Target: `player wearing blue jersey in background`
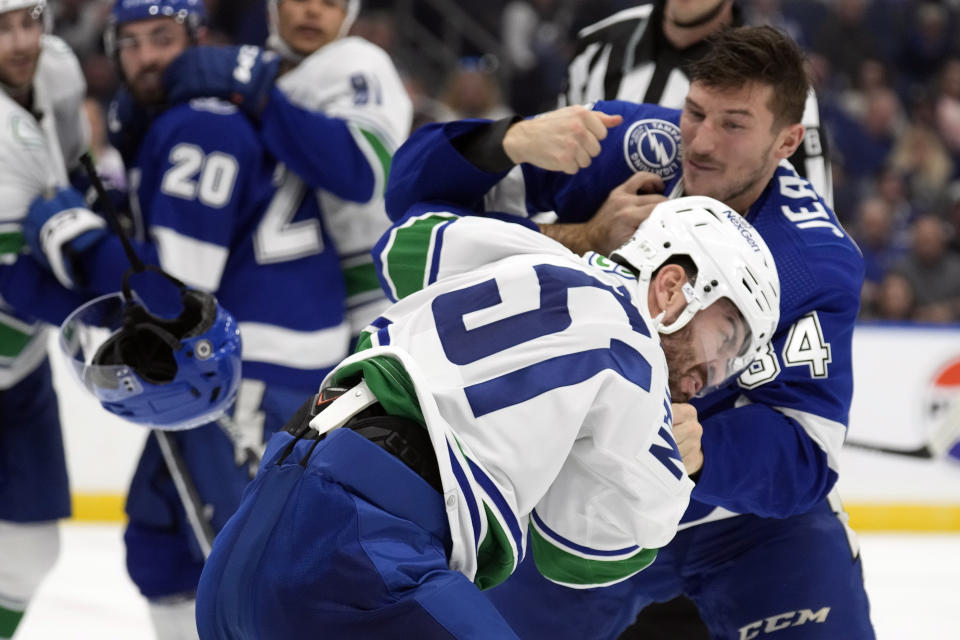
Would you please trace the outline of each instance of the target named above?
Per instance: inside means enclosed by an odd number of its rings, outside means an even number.
[[[47,354],[47,332],[42,320],[58,321],[84,298],[77,295],[43,296],[38,293],[47,287],[59,289],[52,277],[21,252],[24,243],[21,226],[32,200],[45,191],[68,185],[69,174],[89,144],[89,131],[82,112],[85,85],[76,56],[62,40],[43,32],[48,9],[45,0],[0,0],[0,639],[12,637],[33,594],[59,555],[58,519],[70,516],[70,495],[58,411]]]
[[[624,583],[605,589],[572,590],[544,581],[528,562],[490,596],[521,636],[561,638],[616,638],[646,604],[685,594],[695,601],[712,635],[718,638],[873,638],[858,546],[834,489],[852,394],[851,342],[863,275],[863,259],[829,207],[785,160],[802,140],[801,116],[808,87],[801,51],[788,38],[768,27],[747,27],[720,32],[711,43],[711,56],[690,67],[690,88],[683,111],[621,102],[599,102],[591,110],[573,106],[520,123],[468,121],[430,125],[418,131],[396,155],[388,193],[388,213],[397,218],[416,200],[436,198],[516,213],[519,220],[565,242],[576,251],[611,247],[624,239],[662,196],[637,192],[651,187],[668,195],[695,194],[720,198],[752,223],[769,245],[779,269],[782,291],[780,323],[771,347],[736,381],[695,402],[703,425],[703,464],[679,533],[648,569]],[[559,223],[536,225],[525,218],[539,211],[555,211]]]
[[[348,293],[348,316],[357,334],[387,303],[378,285],[369,250],[390,224],[384,212],[383,194],[393,152],[407,138],[412,118],[412,105],[389,55],[379,47],[359,37],[346,36],[360,8],[360,0],[268,0],[270,34],[267,53],[253,47],[198,47],[187,50],[165,72],[166,95],[173,103],[203,96],[216,96],[235,103],[252,118],[262,142],[286,167],[283,189],[292,198],[318,198],[327,229],[340,256]],[[279,230],[289,222],[278,218],[276,224]],[[292,230],[285,231],[291,241],[296,238]]]
[[[528,539],[539,570],[552,581],[582,587],[612,584],[644,569],[674,533],[692,484],[685,472],[682,453],[698,449],[700,428],[690,404],[675,404],[734,375],[763,349],[777,323],[779,287],[771,255],[757,233],[721,203],[706,197],[665,202],[644,224],[644,231],[607,258],[594,253],[580,258],[550,238],[512,224],[475,217],[458,218],[461,209],[430,202],[415,207],[407,221],[384,237],[376,251],[392,296],[400,299],[371,324],[355,355],[341,363],[283,431],[271,439],[262,466],[238,510],[216,540],[198,589],[197,617],[201,638],[513,638],[517,637],[479,591],[506,580],[524,556]]]
[[[231,515],[256,463],[264,438],[283,424],[335,363],[348,353],[353,330],[347,307],[348,289],[338,242],[347,224],[331,217],[323,197],[358,200],[362,204],[381,202],[379,226],[369,235],[368,248],[386,223],[379,192],[385,180],[382,152],[332,146],[339,138],[329,137],[325,152],[353,169],[328,185],[330,194],[316,194],[275,159],[248,117],[233,105],[211,97],[168,106],[162,81],[164,70],[175,57],[203,38],[204,9],[201,0],[121,0],[114,7],[106,39],[126,83],[111,111],[111,137],[124,155],[130,175],[132,232],[139,256],[196,289],[213,292],[238,321],[243,341],[243,379],[231,419],[175,435],[203,502],[208,505],[214,531]],[[196,637],[192,599],[204,558],[190,530],[155,439],[149,439],[128,496],[127,563],[131,577],[150,602],[151,615],[160,639]],[[76,193],[63,189],[54,199],[36,201],[27,240],[65,286],[96,294],[115,291],[128,264],[118,238],[105,234],[99,217],[77,214],[83,210]],[[345,4],[333,3],[325,19],[337,34],[348,16]],[[368,118],[402,140],[408,125],[371,114]],[[161,288],[141,281],[134,288],[145,297],[160,298]],[[363,103],[348,85],[337,97],[351,105]],[[330,88],[315,79],[302,77],[291,86]],[[376,305],[379,293],[355,301]],[[356,140],[345,123],[341,138]]]

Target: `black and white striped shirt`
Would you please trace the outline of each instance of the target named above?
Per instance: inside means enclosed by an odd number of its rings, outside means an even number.
[[[702,41],[681,50],[675,49],[662,32],[663,2],[652,2],[623,10],[581,30],[578,35],[576,54],[569,66],[565,91],[560,100],[561,104],[583,104],[606,99],[616,99],[658,104],[677,109],[682,108],[689,89],[689,81],[684,69],[687,64],[707,53],[709,46]],[[790,159],[797,171],[811,182],[815,189],[832,206],[832,173],[825,146],[825,137],[821,136],[819,111],[816,96],[811,92],[806,103],[802,121],[806,130],[804,140]],[[734,4],[734,25],[742,24],[742,15]]]

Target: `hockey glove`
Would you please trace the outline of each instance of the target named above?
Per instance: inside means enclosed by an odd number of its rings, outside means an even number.
[[[167,102],[177,103],[200,97],[215,97],[227,100],[235,104],[252,117],[258,117],[266,104],[278,72],[279,58],[276,54],[250,45],[220,47],[193,47],[188,49],[172,62],[165,71],[164,78]]]
[[[107,234],[106,221],[88,209],[82,196],[72,187],[59,188],[49,200],[41,195],[31,203],[23,227],[24,237],[33,257],[49,269],[63,286],[73,288],[77,285],[73,261],[80,254],[92,246]]]

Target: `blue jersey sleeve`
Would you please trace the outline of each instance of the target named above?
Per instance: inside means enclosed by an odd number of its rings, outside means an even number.
[[[11,265],[0,265],[0,295],[5,303],[14,309],[26,312],[31,317],[39,319],[51,324],[58,325],[75,309],[87,301],[89,297],[79,292],[64,288],[49,271],[42,267],[34,260],[26,256],[22,256]],[[119,289],[119,279],[115,288]]]
[[[483,195],[506,176],[507,172],[489,173],[476,167],[463,157],[451,142],[455,138],[490,124],[489,120],[463,120],[459,121],[426,124],[415,131],[395,153],[385,196],[387,214],[393,222],[403,218],[416,203],[428,201],[443,201],[481,212]]]
[[[344,199],[357,202],[366,202],[374,195],[375,177],[368,158],[360,149],[346,121],[328,116],[321,112],[302,108],[292,103],[282,91],[273,87],[268,103],[261,116],[263,142],[272,154],[314,189],[322,188]],[[379,156],[389,157],[389,151],[373,137],[367,139]]]
[[[587,220],[598,210],[612,190],[637,171],[652,171],[663,178],[669,192],[680,177],[679,111],[656,106],[618,101],[596,102],[595,110],[624,116],[624,123],[608,130],[608,136],[601,145],[601,152],[588,167],[573,175],[544,170],[525,164],[521,165],[526,214],[554,210],[560,222],[581,222]],[[474,166],[457,151],[452,140],[490,123],[484,120],[463,120],[427,125],[417,130],[396,154],[387,191],[387,210],[392,220],[400,219],[416,202],[431,200],[446,201],[478,211],[484,209],[484,196],[507,176],[508,172],[488,173]]]

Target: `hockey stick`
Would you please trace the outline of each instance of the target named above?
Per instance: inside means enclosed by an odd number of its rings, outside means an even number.
[[[159,430],[152,430],[187,516],[192,531],[205,559],[209,556],[214,536],[213,528],[206,506],[201,499],[176,441],[166,432]],[[88,176],[96,192],[111,231],[119,238],[128,259],[135,271],[144,271],[146,267],[135,251],[124,231],[118,215],[95,168],[91,155],[87,152],[80,157],[80,162]]]
[[[938,423],[928,442],[914,449],[906,449],[848,440],[843,445],[858,449],[922,459],[933,459],[943,457],[960,438],[960,397],[951,402],[948,409]]]

